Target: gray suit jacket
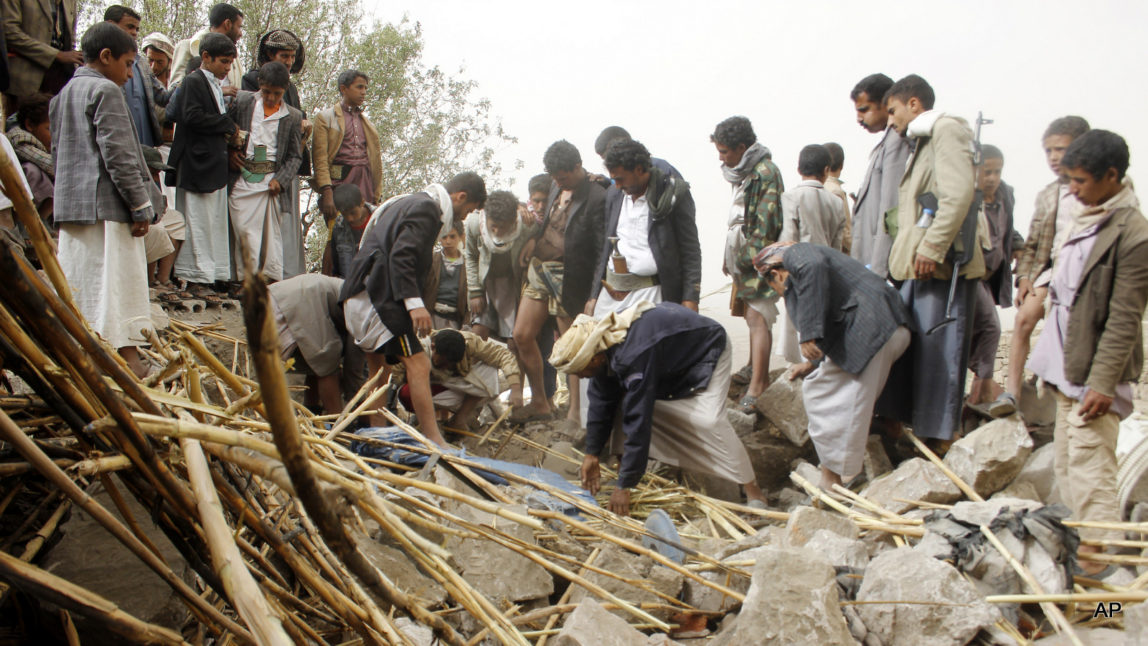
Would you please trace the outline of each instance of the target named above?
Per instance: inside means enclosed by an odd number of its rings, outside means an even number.
[[[148,169],[121,88],[103,76],[87,67],[81,67],[59,95],[50,102],[50,114],[52,144],[56,173],[54,193],[54,218],[57,223],[75,223],[88,224],[106,220],[126,223],[162,212],[163,198]],[[138,210],[149,205],[153,209],[145,213]]]
[[[890,126],[885,132],[881,140],[871,153],[867,169],[857,194],[853,217],[851,255],[881,277],[888,276],[888,260],[893,240],[885,228],[884,218],[887,211],[898,205],[899,187],[911,149],[910,140],[901,136]]]
[[[52,11],[53,0],[1,0],[0,11],[9,57],[8,62],[10,78],[9,93],[20,98],[39,91],[45,73],[55,60],[55,56],[59,50],[51,46],[53,28]],[[64,29],[66,40],[69,44],[75,44],[76,0],[62,0],[63,12],[60,22]]]
[[[836,250],[821,245],[798,243],[785,250],[783,266],[790,273],[785,290],[786,309],[798,332],[800,342],[815,340],[822,352],[845,371],[855,375],[862,371],[876,352],[885,344],[900,325],[910,326],[909,312],[897,291],[859,262]]]
[[[299,166],[302,161],[302,145],[301,124],[303,117],[302,112],[290,106],[284,104],[288,112],[287,116],[282,119],[277,130],[275,170],[274,177],[284,189],[279,195],[280,208],[290,213],[290,202],[294,197],[291,191],[286,190],[296,176]],[[257,94],[240,90],[228,110],[228,114],[241,130],[250,131]],[[239,176],[239,171],[231,171],[230,182],[232,186]]]

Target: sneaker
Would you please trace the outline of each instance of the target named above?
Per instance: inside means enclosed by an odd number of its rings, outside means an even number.
[[[731,382],[740,385],[748,385],[752,377],[752,364],[746,364],[743,368],[734,373],[731,377]]]
[[[989,405],[988,411],[992,418],[1000,418],[1009,416],[1013,414],[1017,411],[1017,403],[1016,399],[1011,393],[1003,393]]]

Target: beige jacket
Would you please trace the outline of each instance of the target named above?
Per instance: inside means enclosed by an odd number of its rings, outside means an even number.
[[[947,254],[958,234],[974,198],[975,173],[973,163],[972,133],[965,120],[933,111],[920,114],[909,124],[907,136],[917,142],[900,183],[896,238],[893,243],[889,261],[889,275],[896,280],[915,279],[913,267],[915,256],[919,254],[938,263],[933,278],[945,280],[951,278],[952,266],[946,262]],[[923,211],[917,201],[919,196],[931,192],[938,198],[938,209],[930,226],[925,228],[915,226]],[[960,275],[969,278],[981,278],[985,271],[983,253],[977,244],[971,261],[961,267]]]
[[[842,186],[842,182],[839,178],[830,176],[826,180],[824,184],[825,188],[832,194],[836,196],[842,201],[843,211],[845,215],[844,228],[844,238],[842,251],[847,254],[851,253],[853,235],[852,232],[852,210],[849,203],[847,195]]]
[[[343,109],[337,104],[317,112],[313,124],[312,147],[312,157],[315,188],[320,189],[332,184],[330,168],[341,146],[345,130]],[[375,200],[382,202],[382,185],[381,152],[378,131],[363,112],[363,121],[369,167],[375,187]]]
[[[53,31],[52,10],[53,0],[1,0],[0,7],[6,44],[9,56],[8,63],[10,84],[7,93],[17,97],[24,97],[39,91],[45,73],[55,60],[58,50],[50,45]],[[76,14],[76,0],[62,0],[63,14],[59,23],[67,33],[69,42],[79,45],[75,36]]]

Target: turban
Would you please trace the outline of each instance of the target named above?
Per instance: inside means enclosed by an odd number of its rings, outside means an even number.
[[[772,243],[756,255],[753,260],[753,264],[758,273],[763,273],[768,269],[781,263],[786,249],[796,243],[791,241]]]
[[[300,42],[294,35],[285,30],[278,29],[270,32],[266,35],[262,44],[267,48],[273,50],[293,50],[297,51],[300,47]]]
[[[145,50],[150,47],[154,48],[168,56],[169,60],[174,57],[174,45],[170,39],[162,33],[158,32],[153,32],[144,38],[141,48]]]
[[[579,315],[569,329],[556,342],[550,357],[550,362],[557,370],[570,374],[577,373],[585,369],[594,356],[622,342],[632,324],[645,312],[655,306],[652,302],[643,301],[621,312],[613,312],[599,320],[583,314]]]

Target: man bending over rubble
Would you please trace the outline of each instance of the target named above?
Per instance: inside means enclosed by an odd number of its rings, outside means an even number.
[[[779,243],[766,248],[754,261],[756,269],[775,292],[785,298],[786,310],[796,330],[805,362],[795,365],[789,373],[790,380],[804,378],[802,393],[811,436],[821,465],[821,486],[827,490],[861,471],[874,407],[895,361],[903,354],[910,344],[909,311],[894,288],[855,259],[829,247],[807,243]]]
[[[585,456],[581,471],[582,486],[595,495],[600,487],[599,457],[614,432],[610,452],[621,455],[617,486],[610,499],[609,508],[619,515],[629,515],[631,489],[640,482],[650,454],[685,468],[718,476],[742,484],[752,506],[765,508],[765,496],[757,485],[747,451],[730,424],[725,409],[731,373],[731,347],[723,326],[678,304],[641,302],[628,309],[608,314],[599,321],[582,314],[556,343],[550,361],[560,371],[590,379]]]

